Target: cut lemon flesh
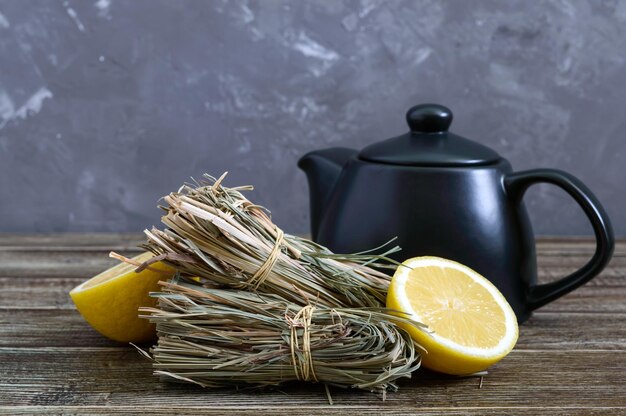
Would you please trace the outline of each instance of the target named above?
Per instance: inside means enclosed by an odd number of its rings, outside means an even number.
[[[504,297],[491,282],[471,269],[457,262],[437,257],[417,257],[405,261],[397,270],[391,282],[387,297],[387,307],[410,315],[412,319],[427,325],[432,332],[430,334],[409,325],[404,325],[414,339],[428,351],[422,358],[422,363],[426,368],[450,374],[469,374],[483,370],[500,360],[512,350],[518,337],[518,329],[516,316]]]
[[[135,272],[136,266],[125,263],[121,263],[101,273],[73,289],[70,295],[78,310],[88,323],[101,334],[113,340],[121,342],[134,342],[138,343],[150,341],[156,337],[155,326],[144,319],[138,317],[138,308],[142,306],[152,306],[156,305],[156,299],[149,296],[150,292],[159,291],[158,282],[168,280],[174,274],[174,270],[158,261],[139,273]],[[152,253],[144,253],[131,259],[136,263],[142,263],[152,257]]]

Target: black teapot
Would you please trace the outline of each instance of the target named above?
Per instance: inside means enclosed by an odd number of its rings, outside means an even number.
[[[593,278],[608,264],[614,250],[614,237],[608,216],[596,198],[586,186],[570,174],[552,168],[513,172],[510,163],[489,148],[447,131],[454,117],[448,108],[434,104],[422,104],[409,109],[406,118],[411,132],[366,147],[360,151],[344,148],[333,148],[311,152],[300,158],[299,167],[307,173],[310,191],[312,238],[337,253],[358,252],[377,247],[395,237],[402,251],[394,255],[398,261],[417,256],[432,255],[455,260],[472,268],[493,282],[509,301],[520,323],[526,320],[533,310],[565,294]],[[595,253],[589,262],[579,270],[557,281],[538,285],[534,235],[522,199],[527,188],[535,183],[550,183],[560,187],[575,199],[591,222],[597,243]]]

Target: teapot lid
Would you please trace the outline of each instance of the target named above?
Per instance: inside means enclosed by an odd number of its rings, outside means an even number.
[[[410,108],[405,116],[410,129],[408,133],[370,145],[361,150],[358,156],[360,159],[372,162],[397,165],[420,166],[460,166],[471,166],[491,164],[499,160],[500,156],[494,150],[475,142],[447,131],[453,119],[452,111],[444,106],[436,104],[421,104]]]

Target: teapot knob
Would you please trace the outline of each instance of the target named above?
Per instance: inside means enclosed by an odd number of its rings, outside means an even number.
[[[453,118],[453,115],[450,109],[442,105],[434,104],[420,104],[409,109],[406,115],[406,119],[412,133],[438,133],[447,132]]]

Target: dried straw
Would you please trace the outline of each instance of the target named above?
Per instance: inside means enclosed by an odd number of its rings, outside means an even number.
[[[206,387],[218,387],[246,385],[264,387],[295,380],[319,382],[342,387],[353,387],[383,393],[388,390],[397,390],[396,379],[410,376],[419,366],[419,355],[409,335],[392,322],[400,319],[379,308],[333,308],[296,305],[274,295],[263,295],[242,291],[205,288],[195,281],[187,279],[175,282],[164,283],[164,291],[158,294],[159,308],[141,308],[142,315],[157,324],[159,343],[151,349],[156,373],[168,379],[191,382]]]
[[[225,174],[218,179],[205,175],[206,180],[193,185],[184,185],[179,191],[164,197],[167,207],[160,207],[167,212],[161,220],[169,229],[145,231],[149,242],[144,246],[156,255],[153,261],[162,260],[187,275],[199,277],[205,284],[242,290],[257,290],[263,293],[278,294],[286,300],[301,305],[312,303],[323,306],[383,307],[390,276],[369,266],[394,267],[387,255],[400,249],[396,246],[382,255],[364,253],[340,256],[309,240],[283,233],[271,220],[265,209],[250,202],[240,191],[253,189],[249,186],[228,189],[222,185]]]

